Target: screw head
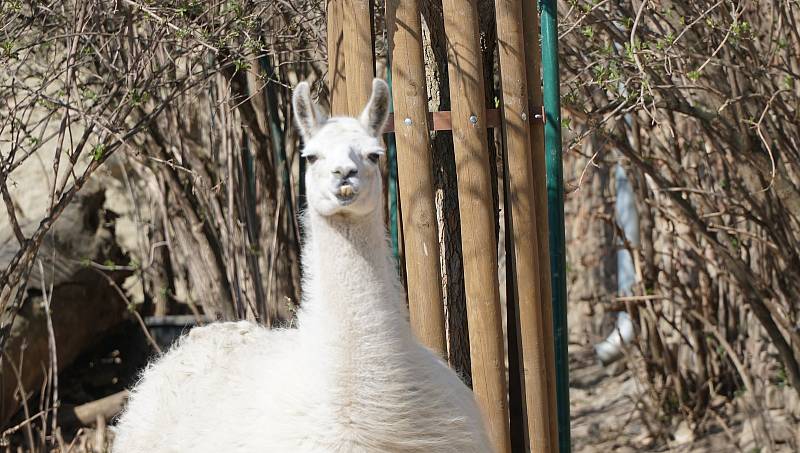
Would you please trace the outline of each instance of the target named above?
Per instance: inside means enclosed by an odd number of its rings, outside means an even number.
[[[526,113],[524,111],[521,115],[521,117],[523,121],[527,121],[528,117]]]
[[[475,124],[477,124],[478,120],[477,116],[475,115],[471,115],[469,118],[470,123]]]
[[[408,126],[412,125],[413,122],[412,122],[411,118],[405,118],[404,120],[404,124]]]

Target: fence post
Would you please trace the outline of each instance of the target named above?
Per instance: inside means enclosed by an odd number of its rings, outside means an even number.
[[[403,65],[392,65],[395,135],[398,149],[403,151],[397,154],[399,195],[402,219],[408,295],[411,323],[417,336],[422,342],[445,358],[446,354],[446,344],[440,270],[440,253],[434,197],[433,167],[429,132],[427,98],[419,0],[388,0],[387,5],[387,23],[392,62],[400,61]]]
[[[554,453],[558,453],[558,426],[556,392],[556,381],[551,282],[549,239],[546,161],[545,156],[544,121],[530,122],[532,146],[531,151],[535,189],[534,194],[537,215],[536,222],[538,253],[539,258],[540,304],[542,311],[542,329],[545,346],[549,422],[550,446]],[[523,12],[527,74],[529,93],[529,104],[531,109],[541,109],[543,105],[539,11],[535,2],[523,1]],[[543,115],[543,110],[537,114]]]
[[[346,56],[345,70],[347,83],[347,110],[350,116],[358,116],[368,101],[371,94],[372,82],[375,75],[373,42],[372,19],[370,0],[344,0],[344,21],[343,25],[344,35],[344,48]]]
[[[516,276],[514,298],[507,300],[507,304],[516,304],[516,312],[519,319],[519,335],[521,339],[525,410],[530,452],[550,452],[550,441],[547,386],[547,367],[543,329],[539,276],[540,272],[538,237],[536,232],[537,218],[531,150],[530,124],[536,121],[533,115],[536,111],[529,103],[521,0],[495,0],[496,10],[498,49],[501,69],[504,143],[506,147],[508,175],[507,189],[510,193],[510,220]]]
[[[501,320],[497,274],[497,249],[494,224],[495,214],[491,197],[492,184],[487,144],[486,113],[482,64],[479,42],[478,15],[475,0],[443,0],[443,8],[446,34],[448,39],[448,60],[452,109],[451,119],[453,132],[462,238],[463,269],[466,293],[473,385],[476,398],[488,422],[487,428],[495,451],[501,453],[510,452],[508,409],[506,386],[504,345]]]
[[[388,134],[385,141],[386,145],[386,155],[387,173],[386,177],[387,195],[387,208],[388,213],[387,218],[392,253],[399,270],[404,261],[401,251],[401,232],[399,226],[400,219],[398,218],[399,210],[398,175],[397,158],[397,147],[395,134]],[[387,58],[386,79],[390,93],[390,114],[394,113],[394,103],[393,99],[394,87],[391,69],[391,57]]]
[[[542,57],[546,124],[545,128],[549,224],[553,315],[554,321],[555,354],[559,447],[560,453],[567,453],[571,452],[570,439],[569,388],[569,367],[567,350],[568,338],[566,311],[567,306],[564,211],[563,166],[562,162],[560,97],[557,37],[557,2],[553,0],[541,0]]]
[[[344,0],[327,0],[327,39],[328,61],[328,79],[330,110],[331,115],[341,115],[348,113],[348,105],[346,93],[346,63],[344,49],[344,35],[343,31],[344,9]],[[301,177],[301,185],[304,183]]]

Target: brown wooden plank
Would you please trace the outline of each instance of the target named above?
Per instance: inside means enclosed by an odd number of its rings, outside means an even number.
[[[393,61],[403,62],[392,67],[392,83],[395,116],[388,122],[396,132],[398,178],[410,316],[411,323],[417,337],[427,346],[446,358],[446,344],[443,300],[441,290],[440,251],[435,208],[433,170],[428,122],[427,96],[422,41],[421,19],[418,0],[387,0],[387,25]],[[394,117],[400,120],[395,129]]]
[[[525,58],[521,0],[495,0],[499,59],[500,63],[503,100],[503,128],[507,157],[509,201],[509,210],[515,269],[515,297],[506,303],[516,305],[516,312],[519,319],[522,366],[521,378],[523,383],[528,445],[531,452],[550,452],[550,443],[545,345],[543,335],[540,281],[540,267],[538,251],[537,218],[534,196],[535,186],[531,157],[530,121],[533,117],[530,107]]]
[[[469,331],[473,387],[477,400],[487,420],[487,428],[495,453],[510,453],[510,447],[503,335],[497,275],[497,245],[495,237],[495,215],[491,196],[493,184],[487,147],[486,111],[483,75],[478,28],[478,14],[475,0],[442,0],[447,41],[453,132],[462,238],[463,263]]]
[[[545,343],[545,352],[546,360],[550,445],[552,452],[559,453],[558,437],[555,362],[551,282],[550,271],[549,239],[544,132],[544,121],[529,124],[532,143],[532,161],[535,186],[534,193],[536,216],[537,243],[540,267],[539,272],[543,336]],[[540,21],[537,7],[534,2],[522,1],[522,15],[524,22],[525,55],[529,93],[529,106],[543,106],[543,98],[541,72],[541,56],[539,32]]]
[[[370,0],[344,0],[343,27],[344,31],[345,69],[347,85],[347,113],[352,116],[358,116],[365,106],[370,97],[372,86],[372,80],[375,75],[371,20]]]
[[[343,6],[344,0],[328,0],[327,5],[327,39],[328,61],[328,77],[327,81],[330,95],[330,111],[331,115],[342,115],[347,114],[348,110],[346,91],[346,74],[344,48],[344,37],[342,24],[343,18]]]

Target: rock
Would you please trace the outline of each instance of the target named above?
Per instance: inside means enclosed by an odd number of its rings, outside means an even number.
[[[695,434],[688,422],[684,420],[685,421],[680,422],[678,426],[673,434],[676,444],[680,445],[685,444],[689,444],[695,440]]]
[[[783,389],[775,385],[771,385],[766,388],[765,395],[765,401],[767,409],[781,409],[785,407],[785,402]]]
[[[648,449],[655,444],[655,438],[649,433],[645,431],[641,433],[633,438],[633,443],[638,447],[640,451]]]
[[[795,430],[789,424],[785,422],[780,422],[772,425],[770,429],[770,434],[772,437],[774,442],[780,444],[787,444],[793,441],[793,439],[795,436]]]
[[[795,432],[795,445],[799,447],[800,447],[800,427],[796,427]]]
[[[86,260],[102,263],[128,264],[128,259],[116,244],[111,213],[102,210],[104,195],[103,190],[91,191],[84,189],[79,198],[67,207],[46,238],[38,254],[45,271],[44,279],[37,265],[31,274],[24,301],[12,324],[6,349],[10,358],[0,363],[0,425],[4,424],[22,406],[15,394],[20,384],[26,391],[28,397],[33,396],[41,387],[45,370],[50,366],[49,334],[42,286],[46,287],[51,300],[50,309],[59,371],[71,364],[85,348],[97,342],[103,334],[124,320],[127,306],[113,286],[121,284],[131,272],[125,269],[105,273],[113,284],[99,273],[81,263]],[[19,246],[12,241],[4,241],[0,239],[0,270],[7,266],[6,258],[15,254]],[[22,349],[25,355],[18,376],[9,361],[13,360],[17,367]]]
[[[613,451],[619,453],[636,453],[639,451],[638,450],[626,445],[617,445],[613,447]]]
[[[790,387],[786,386],[783,389],[783,395],[786,412],[791,414],[796,420],[800,420],[800,396],[796,390]]]
[[[743,423],[738,443],[741,451],[756,451],[766,446],[769,441],[766,437],[767,435],[777,447],[785,446],[793,441],[793,438],[796,436],[794,423],[787,419],[785,412],[781,410],[772,410],[763,414],[763,417],[756,415],[747,419]],[[760,429],[764,422],[766,422],[765,429]],[[779,448],[777,451],[784,451]]]
[[[738,444],[741,451],[752,451],[757,449],[757,444],[755,432],[755,425],[756,421],[751,418],[744,421],[742,427],[741,434],[740,432]]]
[[[788,420],[784,411],[777,410],[771,411],[767,417],[768,430],[770,436],[775,443],[783,444],[791,442],[795,436],[793,423]]]

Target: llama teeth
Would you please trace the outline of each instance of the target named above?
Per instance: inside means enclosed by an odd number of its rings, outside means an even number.
[[[353,195],[354,191],[352,186],[350,185],[343,185],[339,188],[339,192],[341,196],[348,197]]]

